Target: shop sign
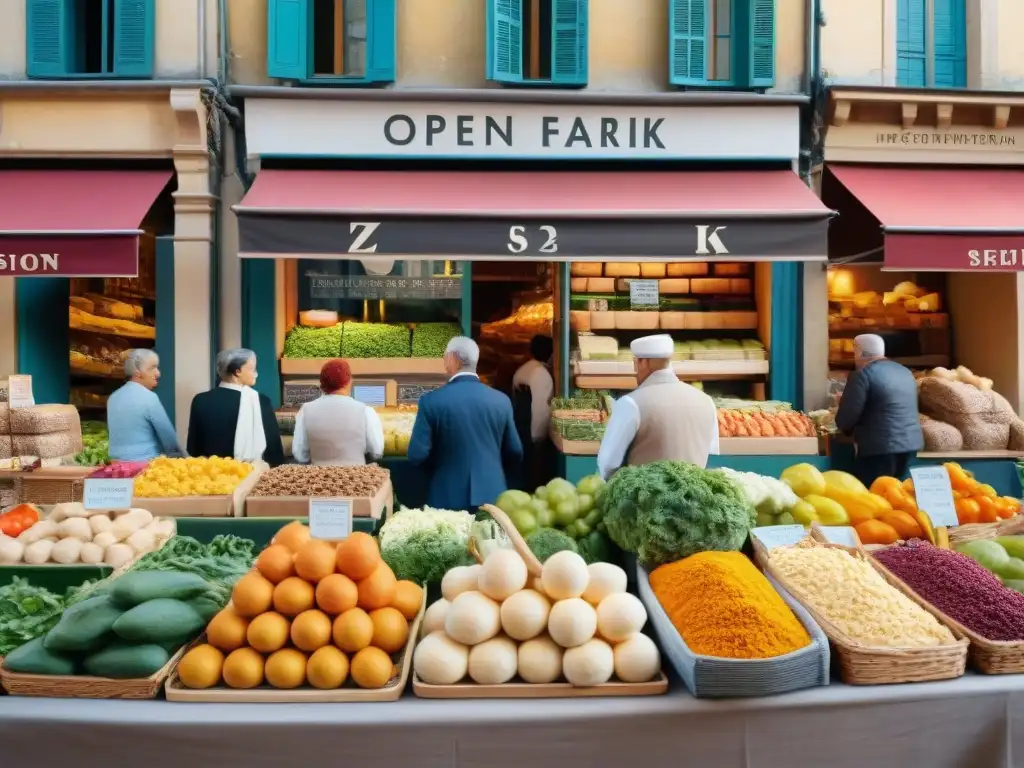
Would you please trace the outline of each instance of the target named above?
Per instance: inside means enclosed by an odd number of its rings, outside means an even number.
[[[342,218],[271,213],[249,213],[239,209],[240,255],[246,258],[297,257],[315,259],[362,258],[368,255],[382,256],[514,260],[518,258],[548,261],[604,260],[639,254],[648,259],[720,258],[724,260],[765,259],[824,260],[826,252],[827,219],[717,219],[713,221],[688,221],[684,218],[569,219],[530,221],[475,219],[432,219],[352,220]]]
[[[419,300],[441,300],[460,299],[462,294],[462,285],[461,278],[445,277],[418,277],[396,276],[379,277],[366,275],[354,276],[342,276],[307,272],[307,277],[311,298],[333,300],[373,300],[396,299]]]
[[[308,515],[310,533],[313,538],[331,541],[338,541],[346,538],[352,533],[352,500],[337,498],[309,498]]]
[[[875,143],[880,146],[925,147],[931,148],[940,147],[963,148],[987,147],[998,148],[1015,147],[1016,139],[1015,135],[988,132],[938,131],[901,131],[889,132],[884,131],[876,133]]]
[[[138,236],[39,236],[19,236],[0,236],[0,277],[136,277],[138,273]]]
[[[515,159],[536,158],[619,159],[794,159],[799,153],[799,107],[795,105],[692,105],[667,107],[602,105],[365,101],[311,101],[248,99],[246,103],[246,137],[248,151],[259,156],[428,157]]]
[[[976,271],[1013,272],[1024,271],[1024,235],[922,234],[900,234],[894,233],[885,235],[885,267],[894,270],[945,271]]]
[[[910,472],[914,485],[917,507],[925,512],[935,526],[955,527],[959,524],[954,502],[952,487],[947,469],[941,465],[911,468]]]

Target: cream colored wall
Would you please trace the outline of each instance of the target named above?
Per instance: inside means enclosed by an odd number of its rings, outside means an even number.
[[[155,34],[156,42],[155,76],[166,79],[192,79],[216,75],[218,17],[217,0],[156,0]],[[26,16],[24,0],[1,0],[0,5],[0,79],[24,79],[26,75],[26,38],[25,34]],[[202,25],[205,38],[205,71],[201,70],[201,62],[199,34]],[[200,13],[206,22],[200,24]]]
[[[397,0],[397,88],[474,88],[497,87],[485,79],[486,45],[485,0]],[[589,91],[662,91],[668,89],[668,0],[589,0]],[[247,84],[270,84],[266,72],[266,0],[228,0],[231,82]],[[776,0],[776,91],[794,92],[800,89],[806,26],[804,0]]]

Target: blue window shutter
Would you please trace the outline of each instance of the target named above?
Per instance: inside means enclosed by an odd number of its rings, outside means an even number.
[[[933,0],[934,6],[933,30],[934,36],[934,86],[945,88],[963,88],[967,87],[966,56],[967,41],[966,26],[966,0]]]
[[[154,73],[154,36],[155,0],[114,0],[114,64],[113,73],[118,77],[151,78]]]
[[[268,75],[272,78],[291,80],[305,79],[309,73],[308,50],[308,39],[311,23],[311,17],[308,0],[268,0]]]
[[[926,50],[926,0],[897,0],[897,85],[905,87],[925,87],[927,83]]]
[[[487,78],[499,82],[521,82],[523,78],[522,73],[523,44],[522,37],[523,15],[522,0],[487,0]]]
[[[368,0],[367,15],[368,26],[367,35],[368,41],[367,46],[366,81],[387,83],[394,81],[396,66],[396,16],[395,0]]]
[[[707,17],[705,0],[670,0],[669,15],[669,27],[670,83],[677,85],[707,85],[706,50]]]
[[[749,85],[753,88],[769,88],[774,86],[775,42],[775,0],[749,0],[750,31],[749,38]]]
[[[588,77],[588,0],[552,0],[552,80],[553,84],[586,86]]]
[[[29,78],[60,78],[68,75],[71,63],[68,7],[65,0],[27,0],[26,13],[26,71]]]

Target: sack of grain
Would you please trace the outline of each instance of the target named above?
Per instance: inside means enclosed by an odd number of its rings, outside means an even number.
[[[951,424],[962,430],[968,424],[976,422],[1009,425],[1016,417],[1006,400],[996,393],[984,391],[958,381],[952,381],[934,377],[927,377],[921,380],[919,388],[919,404],[921,412]]]
[[[0,435],[0,460],[11,459],[13,455],[12,450],[12,438],[7,435]]]
[[[963,437],[959,431],[951,425],[935,419],[922,419],[921,425],[925,444],[925,450],[932,452],[955,452],[963,449]]]
[[[16,456],[36,456],[42,459],[53,459],[75,454],[83,450],[82,436],[80,428],[76,431],[70,430],[46,434],[34,435],[13,435],[13,451]]]
[[[1007,447],[1010,451],[1024,451],[1024,421],[1018,420],[1010,425],[1009,441]]]
[[[0,434],[10,434],[9,407],[6,402],[0,402]]]
[[[1008,447],[1010,436],[1010,428],[1008,424],[996,424],[979,421],[974,421],[960,428],[963,439],[963,450],[983,451],[1002,450]]]
[[[78,411],[73,405],[61,404],[45,404],[24,408],[12,409],[10,416],[10,432],[16,435],[38,435],[65,432],[81,433],[81,425]]]

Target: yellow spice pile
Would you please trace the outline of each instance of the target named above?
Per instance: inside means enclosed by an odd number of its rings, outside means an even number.
[[[797,599],[811,607],[848,637],[867,646],[884,647],[923,647],[955,643],[955,639],[947,628],[940,624],[934,617],[892,586],[867,562],[838,549],[812,545],[775,548],[769,555],[769,563],[786,582]]]

